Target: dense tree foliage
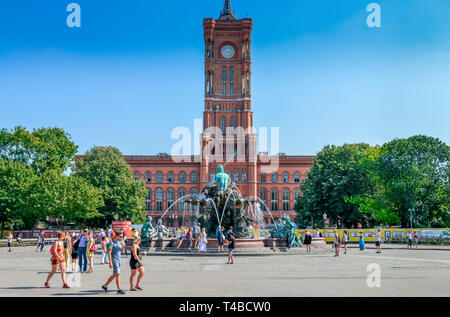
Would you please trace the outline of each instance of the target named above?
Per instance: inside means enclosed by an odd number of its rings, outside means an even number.
[[[321,220],[321,216],[325,211],[333,223],[341,223],[347,227],[355,226],[358,222],[367,227],[376,224],[409,226],[410,210],[414,210],[413,218],[415,227],[439,226],[450,226],[450,194],[449,185],[450,169],[449,165],[450,149],[446,144],[437,139],[420,135],[405,139],[397,139],[387,143],[380,147],[372,147],[362,144],[335,146],[326,146],[318,155],[302,186],[302,195],[298,200],[295,207],[299,217],[299,223],[305,225],[311,217]]]
[[[94,226],[102,226],[109,225],[117,213],[119,220],[128,220],[137,223],[142,223],[145,219],[145,210],[144,212],[146,190],[144,181],[135,181],[132,176],[131,169],[124,159],[122,153],[117,149],[113,147],[94,147],[86,153],[83,159],[78,162],[76,174],[94,186],[100,189],[104,206],[98,209],[101,216],[96,218],[88,223]]]
[[[51,220],[61,225],[69,223],[77,223],[96,216],[96,209],[102,205],[99,191],[85,181],[75,176],[68,176],[69,169],[74,162],[77,146],[70,140],[70,136],[61,129],[57,128],[41,128],[30,132],[22,127],[16,127],[10,132],[4,129],[0,131],[0,220],[2,224],[2,231],[5,223],[11,228],[13,223],[17,226],[32,230],[38,222]]]

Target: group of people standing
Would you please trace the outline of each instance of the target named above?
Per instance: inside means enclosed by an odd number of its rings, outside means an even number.
[[[198,253],[205,253],[207,249],[207,244],[208,242],[206,230],[205,228],[201,228],[198,222],[194,228],[190,227],[188,228],[184,226],[178,228],[174,228],[173,233],[176,235],[178,242],[177,248],[180,248],[186,239],[187,249],[192,252],[192,246],[194,243],[194,248],[198,250]],[[222,226],[218,226],[216,233],[216,237],[218,245],[217,250],[219,253],[224,251],[224,244],[226,240],[228,243],[228,250],[229,258],[227,264],[234,264],[233,252],[235,248],[235,237],[233,232],[233,228],[231,225],[225,236],[225,228]]]
[[[339,235],[336,229],[334,229],[334,236],[333,247],[335,250],[335,256],[339,256],[341,247],[345,248],[344,249],[344,254],[347,254],[348,250],[349,235],[347,230],[343,231],[342,239]],[[303,243],[306,248],[306,252],[311,252],[311,247],[313,236],[308,230],[304,233]],[[381,230],[377,229],[374,233],[375,237],[375,242],[377,253],[381,253]],[[361,252],[365,250],[364,232],[358,232],[356,237],[359,237],[359,248]],[[323,236],[322,235],[319,229],[317,229],[314,235],[315,238],[319,238]]]
[[[45,288],[50,288],[49,282],[59,268],[61,273],[61,277],[63,282],[63,288],[70,288],[66,279],[66,273],[71,258],[72,260],[72,271],[75,272],[78,261],[80,273],[94,273],[94,264],[93,257],[97,249],[96,242],[94,238],[94,234],[86,229],[79,236],[75,234],[72,236],[67,232],[57,232],[57,239],[53,244],[50,250],[51,256],[51,270],[45,283]],[[122,231],[113,232],[110,228],[107,232],[101,231],[99,237],[101,240],[101,264],[109,264],[110,269],[113,269],[113,273],[102,287],[103,291],[108,291],[108,285],[114,280],[116,280],[117,290],[117,294],[125,294],[120,285],[120,280],[121,254],[126,252],[126,234]],[[138,235],[134,235],[134,242],[131,248],[130,267],[131,271],[130,280],[130,291],[143,290],[140,285],[145,273],[139,246],[141,239]],[[138,272],[136,284],[133,283]],[[89,262],[89,270],[87,266]]]

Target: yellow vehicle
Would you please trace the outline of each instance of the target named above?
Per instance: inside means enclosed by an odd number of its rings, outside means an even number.
[[[409,231],[410,232],[417,233],[420,238],[421,235],[434,236],[442,236],[444,239],[450,236],[450,228],[432,229],[422,229],[413,228],[412,230],[409,228],[385,228],[380,230],[381,232],[382,241],[389,241],[395,238],[406,238]],[[375,233],[377,229],[336,229],[341,238],[344,230],[348,231],[349,238],[349,242],[359,242],[359,238],[358,233],[363,232],[365,242],[375,242]],[[326,242],[333,242],[334,238],[334,229],[319,229],[323,237],[325,237]],[[269,237],[270,230],[256,230],[249,230],[253,237],[258,238]],[[306,229],[299,229],[295,231],[300,238],[306,230]],[[314,236],[316,229],[309,229],[310,233]]]

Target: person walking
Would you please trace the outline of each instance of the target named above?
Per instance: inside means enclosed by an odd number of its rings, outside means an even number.
[[[64,255],[64,243],[63,241],[65,237],[63,232],[57,232],[57,241],[54,242],[51,250],[52,256],[51,261],[52,269],[47,278],[45,285],[46,288],[50,288],[49,282],[59,267],[61,272],[61,276],[63,283],[63,288],[71,288],[67,285],[66,278],[66,271],[65,273],[66,265]]]
[[[411,248],[412,248],[413,238],[411,230],[409,233],[408,231],[408,247]]]
[[[200,252],[205,252],[206,254],[207,246],[207,236],[205,228],[203,228],[200,234],[200,241],[198,245],[198,254],[200,254]]]
[[[124,243],[122,239],[123,233],[118,231],[114,234],[114,238],[112,242],[108,251],[109,267],[113,269],[113,273],[108,279],[106,283],[102,285],[102,289],[106,292],[108,291],[108,286],[115,278],[117,287],[117,294],[124,295],[125,293],[120,286],[120,276],[121,254],[124,247]]]
[[[78,250],[79,238],[76,234],[73,238],[71,250],[72,266],[72,272],[76,272],[76,266],[78,259]]]
[[[418,244],[419,242],[418,238],[417,233],[414,233],[414,245],[417,249],[418,248]]]
[[[201,229],[199,223],[197,222],[195,227],[194,230],[194,236],[193,236],[195,243],[194,248],[197,248],[199,241],[200,241],[199,238],[201,231]]]
[[[317,229],[315,235],[316,238],[321,238],[322,236],[322,235],[319,229]]]
[[[22,233],[19,233],[17,237],[17,242],[24,247],[25,247],[25,245],[23,241],[23,237]]]
[[[66,264],[66,271],[69,271],[70,267],[69,268],[69,264],[71,253],[72,244],[69,232],[65,230],[63,242],[64,250],[65,266]]]
[[[344,247],[344,254],[347,254],[348,249],[347,245],[348,241],[348,235],[347,231],[344,230],[343,232],[342,243]]]
[[[220,228],[219,226],[216,234],[216,238],[218,242],[217,252],[224,252],[224,241],[225,237],[223,232],[224,232],[225,229],[222,225]]]
[[[134,241],[133,245],[131,249],[130,268],[131,268],[130,285],[130,291],[143,290],[140,286],[140,284],[145,274],[144,267],[144,265],[142,261],[142,258],[139,245],[141,241],[141,237],[137,237]],[[136,285],[135,287],[133,286],[135,277],[137,272],[139,272],[139,274],[137,278]]]
[[[108,264],[107,259],[108,254],[107,249],[107,239],[106,235],[102,237],[101,246],[102,253],[101,254],[101,264]]]
[[[235,247],[235,237],[233,232],[230,232],[227,238],[228,244],[228,260],[227,264],[234,264],[234,258],[233,254]]]
[[[191,252],[192,251],[191,247],[192,247],[193,236],[193,232],[192,228],[189,228],[189,230],[186,235],[187,246],[188,250],[189,251]]]
[[[88,231],[87,229],[84,229],[82,234],[80,235],[78,245],[79,266],[79,272],[82,273],[86,273],[87,271],[87,263],[86,248],[88,239],[87,235]]]
[[[40,248],[40,251],[41,253],[45,245],[44,239],[45,240],[43,235],[42,232],[41,232],[38,237],[38,242],[37,246],[35,250],[35,252],[38,252]]]
[[[379,229],[375,232],[376,242],[376,246],[377,252],[375,253],[381,253],[381,230]]]
[[[94,268],[93,257],[97,249],[94,237],[92,232],[91,231],[88,235],[88,238],[86,252],[86,256],[88,260],[89,264],[89,269],[88,273],[92,273],[94,272]]]
[[[339,256],[340,250],[340,243],[341,243],[340,239],[339,234],[338,234],[336,229],[334,229],[334,243],[335,253],[335,257]]]
[[[311,235],[309,231],[308,230],[305,232],[304,241],[305,242],[303,242],[306,247],[306,252],[311,252],[312,235]]]
[[[13,236],[11,232],[9,232],[9,234],[7,238],[8,252],[11,252],[12,250],[11,245],[12,247]]]
[[[360,232],[359,235],[359,245],[360,251],[364,251],[365,249],[364,235],[363,232]]]
[[[186,227],[182,226],[178,234],[178,238],[179,244],[178,242],[177,248],[181,248],[179,247],[181,246],[184,239],[185,239],[186,233],[185,228]]]

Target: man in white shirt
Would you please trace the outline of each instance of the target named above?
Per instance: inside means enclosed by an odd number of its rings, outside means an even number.
[[[379,229],[377,229],[376,233],[375,231],[376,242],[376,246],[377,252],[375,253],[381,253],[381,230]]]

